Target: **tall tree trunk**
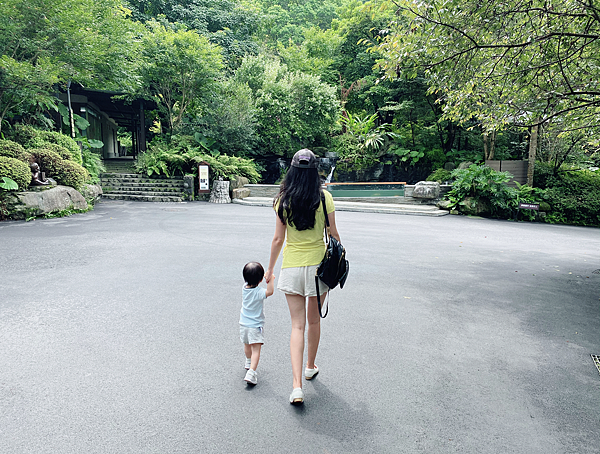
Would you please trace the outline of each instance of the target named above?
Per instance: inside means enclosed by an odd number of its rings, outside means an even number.
[[[534,174],[535,160],[538,142],[538,137],[539,125],[537,124],[532,127],[529,144],[529,156],[528,161],[527,180],[527,184],[532,188],[534,184]]]
[[[489,138],[490,138],[489,155],[489,160],[493,160],[495,156],[495,147],[496,131],[492,131]]]
[[[484,160],[488,160],[489,146],[489,137],[486,131],[482,134],[483,138],[484,156]]]

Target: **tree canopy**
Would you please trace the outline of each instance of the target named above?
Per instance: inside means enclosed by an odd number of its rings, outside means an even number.
[[[474,2],[447,0],[432,0],[425,2],[400,0],[396,20],[384,31],[381,44],[375,49],[384,56],[380,62],[389,77],[424,75],[449,119],[465,122],[472,120],[482,122],[485,128],[492,130],[511,124],[527,127],[558,119],[569,124],[569,129],[596,127],[600,124],[600,69],[598,65],[598,54],[600,50],[600,10],[593,1],[571,0],[521,0]]]

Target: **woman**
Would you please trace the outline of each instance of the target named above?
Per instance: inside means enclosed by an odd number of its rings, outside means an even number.
[[[332,195],[322,189],[321,179],[318,173],[318,159],[308,148],[297,152],[294,157],[274,203],[274,208],[277,214],[275,234],[272,242],[269,266],[264,276],[267,282],[271,280],[274,267],[287,236],[286,244],[283,254],[282,268],[277,287],[285,293],[291,317],[292,327],[290,342],[290,349],[293,377],[293,390],[290,396],[290,404],[303,404],[304,396],[302,388],[302,373],[305,325],[308,321],[307,344],[307,362],[304,372],[305,378],[310,381],[319,371],[315,363],[320,337],[320,319],[315,281],[316,270],[324,256],[326,248],[324,241],[325,216],[321,200],[322,193],[325,197],[331,235],[340,241],[335,221],[335,210]],[[329,289],[324,283],[319,282],[319,290],[323,292],[320,299],[323,301]]]

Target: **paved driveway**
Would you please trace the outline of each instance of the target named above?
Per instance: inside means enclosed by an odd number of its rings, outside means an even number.
[[[598,229],[498,221],[451,216],[436,218],[345,212],[337,213],[338,227],[352,265],[347,287],[332,292],[330,315],[323,321],[318,377],[307,385],[304,407],[290,407],[291,375],[288,352],[289,318],[284,297],[278,292],[266,301],[266,342],[258,371],[259,383],[254,389],[245,387],[242,350],[237,327],[244,264],[252,259],[267,263],[275,218],[270,208],[235,205],[102,202],[92,212],[61,219],[0,223],[0,452],[5,453],[470,453],[598,453],[600,449],[600,376],[589,354],[600,354],[600,267],[600,233]]]

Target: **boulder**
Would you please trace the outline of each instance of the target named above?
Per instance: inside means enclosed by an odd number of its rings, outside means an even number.
[[[96,184],[95,185],[85,184],[79,191],[83,196],[89,204],[95,204],[101,197],[103,193],[101,186]]]
[[[458,169],[467,169],[472,165],[475,163],[468,161],[466,162],[462,162],[458,165]]]
[[[237,188],[232,190],[232,199],[242,199],[250,196],[250,190],[247,188]]]
[[[20,192],[12,196],[9,202],[12,207],[11,217],[15,219],[25,219],[29,217],[42,215],[69,209],[88,210],[88,204],[83,195],[72,187],[59,185],[48,190]]]
[[[432,199],[439,198],[440,192],[440,185],[438,182],[424,181],[419,181],[415,186],[412,195],[413,198]]]
[[[474,197],[467,197],[459,203],[460,206],[460,210],[463,214],[477,216],[488,214],[490,211],[490,207],[488,203]]]
[[[248,178],[240,176],[234,176],[230,181],[230,188],[231,190],[243,188],[245,185],[249,184],[249,182]]]
[[[450,206],[451,202],[450,200],[442,200],[438,202],[437,201],[436,205],[438,208],[446,210],[450,210]]]

